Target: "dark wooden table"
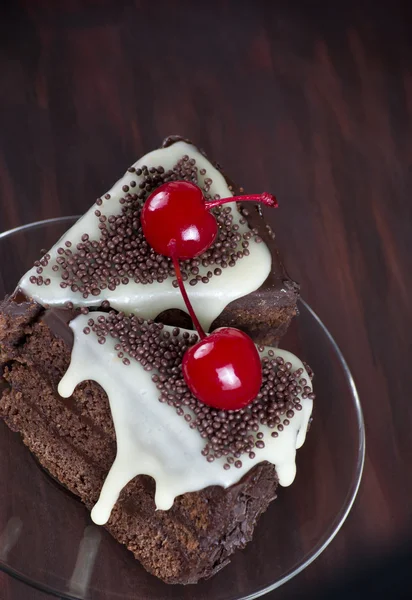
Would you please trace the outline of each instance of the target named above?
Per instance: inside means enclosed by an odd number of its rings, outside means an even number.
[[[348,360],[359,389],[367,428],[367,456],[363,484],[352,512],[339,535],[315,563],[272,596],[281,600],[319,594],[334,582],[358,576],[360,570],[382,564],[412,540],[412,397],[411,307],[412,237],[412,10],[409,2],[277,2],[250,0],[179,2],[101,0],[54,2],[27,0],[3,6],[0,22],[0,231],[39,219],[83,212],[136,157],[157,146],[162,137],[177,132],[194,140],[226,166],[228,172],[248,190],[269,189],[277,193],[282,205],[276,216],[277,239],[291,273],[302,285],[303,294],[333,333]],[[7,600],[40,600],[43,596],[0,573],[0,598]]]

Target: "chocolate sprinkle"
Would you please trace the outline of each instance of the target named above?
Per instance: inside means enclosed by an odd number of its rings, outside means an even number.
[[[70,287],[72,292],[80,294],[86,299],[90,296],[99,296],[104,289],[114,291],[119,285],[126,285],[131,281],[145,285],[156,281],[160,283],[169,277],[175,277],[174,269],[170,259],[155,252],[148,244],[143,234],[140,219],[143,202],[158,186],[166,182],[180,180],[188,181],[201,185],[195,160],[186,155],[171,169],[166,171],[162,166],[156,168],[143,166],[135,171],[141,180],[138,186],[122,185],[123,195],[118,201],[120,205],[120,214],[110,216],[102,215],[101,210],[94,210],[101,236],[97,239],[90,239],[89,234],[83,233],[80,242],[74,246],[68,239],[63,246],[57,249],[58,256],[54,259],[52,270],[59,273],[61,278],[61,287]],[[195,259],[181,261],[181,267],[184,280],[188,280],[190,285],[207,284],[212,277],[221,275],[222,269],[235,266],[236,262],[249,254],[248,246],[255,230],[240,234],[238,225],[233,222],[232,207],[226,206],[212,209],[218,224],[218,235],[214,244],[202,255]],[[37,276],[32,276],[31,282],[41,285],[50,281],[43,282],[40,269],[49,263],[50,255],[46,255],[39,261],[35,261],[38,266]],[[209,192],[213,180],[206,176],[202,189],[206,200],[211,199]],[[199,274],[199,266],[212,267],[206,275]],[[103,202],[99,197],[95,204],[101,206]],[[105,194],[104,199],[111,200],[110,194]],[[200,172],[202,177],[207,173],[203,168]]]
[[[246,407],[237,411],[220,411],[202,403],[194,397],[187,386],[182,373],[182,359],[187,349],[198,341],[198,335],[187,332],[180,334],[180,330],[176,328],[170,333],[162,324],[144,320],[134,315],[127,316],[123,313],[112,310],[96,319],[90,318],[84,331],[88,334],[91,329],[102,344],[109,335],[116,340],[115,351],[126,366],[130,364],[130,359],[138,361],[147,372],[155,371],[152,378],[159,392],[159,401],[175,408],[178,415],[184,417],[191,429],[196,429],[206,442],[201,454],[210,462],[222,457],[226,457],[225,469],[232,465],[236,468],[240,468],[242,464],[239,458],[246,453],[253,459],[256,451],[265,447],[264,434],[259,428],[263,425],[273,430],[272,437],[276,437],[302,407],[299,396],[303,391],[302,382],[307,383],[302,377],[303,369],[291,371],[292,365],[281,357],[265,356],[261,357],[262,369],[262,386],[256,399]]]

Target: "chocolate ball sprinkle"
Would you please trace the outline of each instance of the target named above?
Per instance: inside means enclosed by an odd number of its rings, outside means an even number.
[[[265,447],[263,439],[264,435],[260,428],[263,424],[273,430],[272,437],[277,437],[284,427],[283,422],[292,420],[296,410],[302,409],[296,391],[299,382],[295,374],[291,370],[291,364],[273,356],[262,356],[262,386],[256,399],[246,407],[237,411],[219,411],[202,403],[194,397],[185,382],[182,371],[182,360],[186,350],[198,341],[198,336],[175,328],[171,331],[165,330],[162,324],[144,320],[136,315],[127,315],[111,310],[103,315],[88,319],[86,330],[92,331],[97,337],[99,343],[104,343],[108,336],[115,340],[115,349],[126,368],[134,360],[140,363],[146,371],[156,371],[151,378],[158,390],[160,402],[175,408],[178,415],[184,418],[190,428],[198,430],[199,435],[206,441],[202,453],[210,463],[224,456],[227,458],[224,464],[240,469],[242,454],[254,458],[259,450]]]
[[[148,244],[143,234],[140,219],[143,202],[161,184],[172,181],[181,180],[193,182],[201,187],[206,196],[213,182],[211,178],[206,176],[206,169],[198,170],[195,160],[184,156],[169,171],[161,166],[148,168],[144,166],[136,170],[136,175],[142,178],[138,187],[134,181],[122,186],[122,197],[118,200],[120,210],[118,214],[107,216],[97,209],[93,212],[98,220],[99,236],[92,240],[86,232],[82,234],[80,242],[74,245],[69,239],[57,251],[57,257],[53,259],[51,267],[62,278],[61,287],[69,287],[73,293],[77,293],[86,299],[91,296],[98,296],[106,289],[113,291],[120,285],[128,285],[130,281],[147,285],[155,281],[160,283],[174,274],[172,262],[169,258],[157,254]],[[223,269],[232,267],[245,256],[249,254],[247,246],[254,234],[252,230],[239,234],[239,226],[233,222],[232,207],[215,207],[213,211],[218,227],[218,235],[214,244],[199,258],[181,261],[183,279],[193,286],[207,284],[212,277],[221,275]],[[199,273],[199,265],[210,268],[206,276]],[[43,285],[43,280],[37,278],[30,281],[37,285]],[[44,255],[42,265],[47,266],[50,256]],[[99,208],[104,202],[99,197],[95,202]],[[110,201],[110,194],[105,194],[104,199]]]

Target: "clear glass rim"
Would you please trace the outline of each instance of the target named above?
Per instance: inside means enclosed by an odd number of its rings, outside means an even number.
[[[338,345],[329,331],[317,314],[301,297],[298,302],[307,310],[326,336],[333,348],[342,366],[345,375],[349,384],[357,421],[359,441],[358,452],[358,458],[356,466],[355,479],[348,491],[344,503],[345,507],[342,514],[338,514],[323,539],[317,545],[311,555],[300,565],[292,570],[274,583],[246,596],[242,596],[237,600],[253,600],[273,591],[300,573],[307,567],[314,562],[333,540],[346,520],[356,498],[361,482],[365,459],[365,429],[362,409],[356,386],[348,365]],[[34,580],[5,564],[0,559],[0,570],[29,586],[56,597],[66,600],[77,600],[79,598],[67,592],[59,592],[47,585]],[[0,233],[0,241],[16,233],[20,233],[33,228],[42,226],[68,222],[77,220],[79,216],[75,215],[42,220],[23,225]]]
[[[2,232],[0,232],[0,240],[9,236],[13,234],[23,232],[26,230],[44,225],[56,224],[65,222],[74,221],[81,217],[78,215],[70,215],[72,216],[59,217],[51,218],[33,222],[16,227]]]

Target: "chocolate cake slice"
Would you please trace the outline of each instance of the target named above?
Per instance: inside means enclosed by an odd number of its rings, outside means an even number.
[[[160,324],[137,321],[138,349],[149,341],[151,346],[135,358],[130,353],[130,337],[112,337],[106,325],[120,323],[123,331],[132,332],[131,317],[115,313],[90,312],[86,315],[70,309],[44,309],[20,295],[2,303],[0,311],[0,363],[5,387],[0,400],[0,415],[11,429],[20,433],[25,443],[49,473],[83,501],[89,509],[101,505],[107,483],[116,463],[116,437],[118,442],[117,457],[121,451],[119,443],[127,434],[120,428],[118,415],[113,419],[113,403],[121,403],[127,392],[123,382],[137,377],[132,368],[152,367],[156,374],[149,373],[156,396],[150,400],[161,411],[167,410],[159,425],[163,432],[157,442],[160,447],[164,432],[174,428],[173,419],[178,419],[188,441],[183,443],[180,430],[169,436],[164,451],[168,455],[173,454],[174,446],[183,444],[177,454],[176,464],[166,465],[156,477],[130,472],[118,499],[108,511],[107,528],[114,537],[129,548],[148,571],[169,583],[192,583],[214,574],[229,562],[230,555],[250,541],[258,518],[276,495],[278,480],[287,485],[293,480],[295,448],[303,443],[312,407],[312,398],[298,394],[290,397],[291,404],[286,406],[281,392],[274,402],[256,407],[265,411],[257,419],[251,409],[245,423],[254,442],[245,441],[232,421],[228,421],[230,438],[223,436],[217,444],[208,427],[222,424],[221,419],[226,418],[192,398],[189,404],[181,402],[188,395],[183,383],[174,373],[184,350],[196,341],[194,334],[165,329]],[[269,376],[285,377],[292,387],[298,385],[298,376],[307,378],[303,383],[311,386],[300,360],[293,358],[293,367],[279,350],[267,350],[262,357],[264,369],[263,397],[267,398],[277,381]],[[98,381],[101,375],[93,370],[96,364],[107,372],[105,357],[111,348],[117,348],[117,363],[109,374],[119,392],[110,398]],[[132,393],[140,417],[145,407],[140,404],[144,383],[139,382]],[[93,519],[104,524],[108,494]],[[188,465],[179,463],[188,451],[193,468],[187,480]],[[85,340],[87,361],[76,353],[76,344],[81,347]],[[140,443],[137,465],[147,457]],[[72,380],[73,392],[64,380],[74,377],[80,381],[78,385]],[[157,361],[159,348],[163,351],[162,368]],[[128,420],[133,422],[132,408],[126,406]],[[201,472],[201,481],[192,479],[191,473]],[[152,435],[150,417],[144,427]],[[163,451],[154,458],[166,461]],[[154,417],[158,429],[160,411]],[[198,436],[194,449],[191,436]],[[170,352],[175,352],[175,359],[170,362]],[[277,468],[267,460],[272,456]],[[174,480],[167,479],[168,468]],[[83,379],[82,364],[86,369]],[[280,442],[271,449],[270,444]]]
[[[172,260],[157,253],[148,245],[142,231],[140,215],[144,200],[162,183],[175,180],[184,180],[196,183],[202,190],[206,200],[241,193],[217,165],[213,165],[200,150],[186,140],[174,136],[165,140],[163,147],[148,154],[134,164],[109,192],[96,200],[95,204],[21,280],[20,286],[27,295],[41,304],[52,306],[98,307],[106,300],[115,309],[138,314],[146,319],[159,319],[162,323],[190,328],[191,322],[177,285]],[[265,224],[257,205],[249,203],[226,205],[213,209],[219,228],[218,237],[212,247],[199,257],[181,262],[184,279],[188,282],[188,293],[200,322],[207,329],[234,325],[252,336],[256,343],[277,345],[295,314],[299,288],[288,276],[280,259],[270,227]]]

